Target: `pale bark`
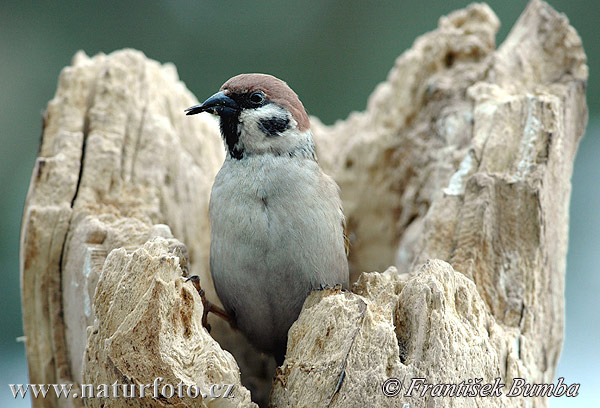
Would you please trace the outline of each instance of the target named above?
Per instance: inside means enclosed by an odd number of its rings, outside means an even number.
[[[351,240],[352,292],[321,291],[311,294],[290,332],[287,357],[274,380],[270,402],[275,406],[411,406],[522,406],[523,398],[484,398],[384,397],[381,387],[387,378],[425,377],[429,383],[451,383],[474,377],[490,383],[498,376],[508,385],[517,376],[534,383],[552,383],[563,337],[565,264],[571,172],[577,146],[587,120],[585,93],[587,67],[581,41],[567,19],[539,0],[532,1],[498,51],[494,49],[498,20],[486,5],[474,5],[441,18],[438,29],[417,39],[413,47],[398,58],[386,81],[372,93],[366,110],[328,127],[311,118],[321,164],[340,184]],[[160,64],[131,49],[89,58],[80,52],[61,74],[58,90],[46,113],[43,138],[24,211],[21,250],[23,311],[31,383],[151,383],[158,376],[173,384],[236,383],[235,399],[202,400],[202,406],[250,406],[250,393],[240,382],[240,375],[255,401],[266,401],[274,362],[254,351],[240,335],[213,318],[213,339],[200,325],[202,306],[191,284],[183,281],[181,242],[188,248],[191,273],[199,275],[211,301],[216,299],[208,268],[209,242],[207,207],[212,181],[224,156],[216,121],[208,115],[185,117],[183,110],[197,101],[179,80],[173,66]],[[198,406],[200,399],[146,400],[87,399],[87,405]],[[82,399],[37,399],[35,406],[80,406]],[[547,399],[532,398],[533,406],[547,406]]]

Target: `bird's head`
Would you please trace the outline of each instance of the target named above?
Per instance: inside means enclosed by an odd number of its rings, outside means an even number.
[[[284,81],[267,74],[242,74],[229,79],[218,92],[201,104],[186,109],[187,115],[208,112],[219,116],[221,132],[230,158],[241,160],[248,156],[265,154],[297,156],[315,159],[314,148],[308,115],[297,95]]]

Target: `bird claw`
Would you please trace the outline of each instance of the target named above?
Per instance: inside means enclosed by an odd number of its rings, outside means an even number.
[[[203,305],[202,324],[207,330],[210,334],[211,329],[211,325],[207,322],[207,318],[209,311],[216,315],[227,321],[234,329],[235,327],[233,320],[225,310],[207,300],[205,291],[201,288],[200,283],[200,279],[198,275],[194,275],[187,278],[185,282],[191,281],[194,287],[198,293],[201,299]]]
[[[341,290],[343,291],[345,289],[342,289],[342,285],[338,283],[339,284],[334,284],[333,286],[329,284],[322,284],[322,283],[318,285],[320,286],[314,289],[315,290],[321,291],[324,290]]]
[[[201,287],[200,284],[200,279],[198,275],[194,275],[187,277],[185,280],[185,282],[189,282],[191,281],[194,287],[201,296],[205,292],[204,291]]]

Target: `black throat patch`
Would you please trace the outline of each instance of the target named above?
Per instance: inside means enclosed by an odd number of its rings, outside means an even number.
[[[289,128],[289,120],[287,116],[275,116],[265,119],[260,119],[258,123],[260,129],[264,132],[267,137],[275,137],[282,133]]]
[[[228,151],[232,158],[240,160],[244,157],[244,151],[237,146],[240,137],[239,126],[239,112],[238,114],[229,116],[221,116],[220,121],[220,126],[221,134],[225,141]]]

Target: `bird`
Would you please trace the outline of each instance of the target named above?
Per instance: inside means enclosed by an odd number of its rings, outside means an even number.
[[[300,314],[304,301],[312,290],[338,285],[348,290],[349,280],[345,223],[339,188],[332,178],[323,172],[318,163],[308,115],[298,96],[284,81],[267,74],[252,73],[234,76],[225,82],[217,92],[202,103],[184,110],[188,116],[205,112],[218,116],[226,155],[212,187],[209,205],[210,237],[210,268],[216,292],[232,322],[258,350],[274,356],[278,366],[283,364],[286,351],[288,331]]]

